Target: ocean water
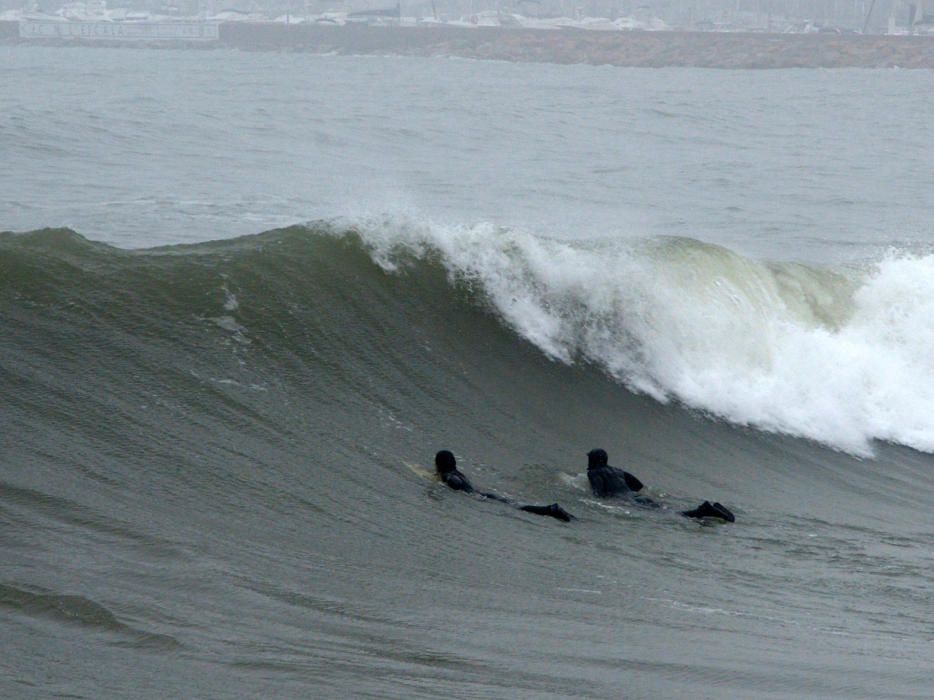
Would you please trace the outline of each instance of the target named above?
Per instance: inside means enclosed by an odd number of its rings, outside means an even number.
[[[0,696],[7,698],[927,698],[934,687],[934,205],[934,124],[928,119],[934,74],[920,71],[719,71],[507,64],[452,60],[201,51],[0,47],[0,278]],[[475,485],[528,503],[560,503],[578,518],[568,525],[448,490],[425,473],[437,449],[451,448]],[[585,452],[598,446],[645,482],[660,511],[594,499],[587,489]],[[736,524],[696,523],[675,514],[705,499],[721,501],[737,514]]]

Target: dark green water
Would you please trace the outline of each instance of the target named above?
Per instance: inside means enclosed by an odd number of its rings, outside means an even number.
[[[66,229],[0,235],[0,553],[0,628],[5,639],[0,694],[14,698],[63,697],[924,697],[929,691],[934,479],[930,455],[897,445],[874,444],[873,456],[858,458],[807,440],[744,428],[630,391],[585,356],[567,365],[516,335],[482,284],[450,273],[441,250],[395,255],[395,273],[374,264],[368,233],[319,224],[219,242],[129,252],[94,243]],[[645,481],[651,494],[675,508],[716,497],[738,514],[735,526],[699,525],[674,514],[596,502],[585,489],[585,451],[598,445]],[[532,502],[559,501],[579,519],[567,526],[448,490],[408,469],[405,462],[426,466],[439,448],[452,448],[475,485]]]

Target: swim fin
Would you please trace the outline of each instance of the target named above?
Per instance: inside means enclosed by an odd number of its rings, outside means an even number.
[[[558,503],[554,503],[547,506],[525,505],[520,507],[521,510],[539,515],[552,517],[564,522],[569,522],[576,518],[566,511]]]
[[[686,511],[682,511],[682,515],[692,518],[699,518],[712,517],[721,519],[727,522],[735,522],[735,516],[726,508],[718,502],[711,503],[705,500],[700,506],[692,510]]]

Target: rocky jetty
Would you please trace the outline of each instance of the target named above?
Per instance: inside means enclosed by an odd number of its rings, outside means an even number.
[[[648,67],[685,66],[717,68],[803,68],[807,67],[934,68],[934,36],[880,36],[849,34],[784,34],[689,32],[591,31],[572,29],[552,31],[498,27],[469,28],[436,26],[402,28],[355,26],[331,27],[296,25],[230,25],[221,26],[221,43],[248,49],[284,49],[349,54],[391,54],[445,56],[508,61]]]
[[[864,67],[869,68],[934,68],[934,36],[886,36],[847,34],[789,34],[700,32],[592,31],[577,29],[545,30],[508,27],[464,27],[441,25],[406,27],[353,25],[337,26],[301,24],[239,22],[220,24],[220,40],[213,45],[250,50],[308,51],[317,53],[446,56],[491,60],[647,67],[686,66],[731,69],[824,68]],[[19,42],[16,23],[0,23],[0,40]]]

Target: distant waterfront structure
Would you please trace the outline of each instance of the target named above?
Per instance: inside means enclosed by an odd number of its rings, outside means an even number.
[[[390,24],[443,23],[534,26],[537,20],[568,19],[554,26],[580,26],[591,29],[666,29],[696,31],[742,31],[787,33],[829,32],[904,33],[934,33],[934,0],[398,0],[111,0],[125,13],[148,13],[153,17],[215,18],[221,21],[281,21],[291,23],[314,22],[339,24],[347,21]],[[21,11],[25,15],[41,14],[75,18],[114,19],[117,8],[107,12],[105,0],[27,0],[0,0],[0,10]]]

